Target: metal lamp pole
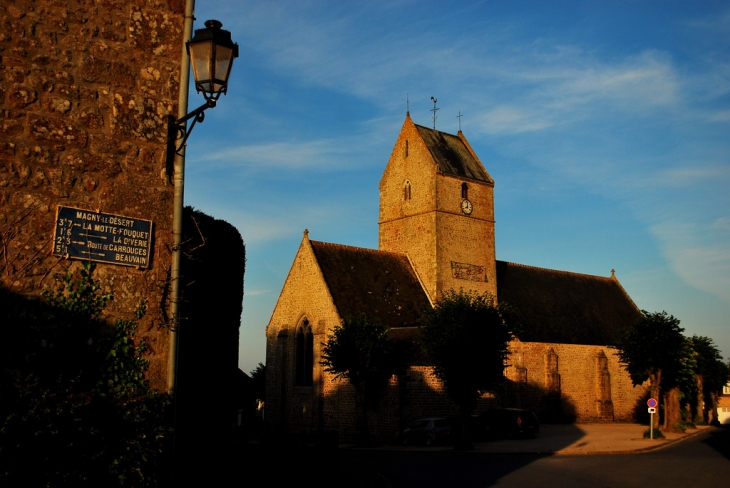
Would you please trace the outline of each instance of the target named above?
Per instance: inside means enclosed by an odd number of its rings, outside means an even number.
[[[184,197],[185,149],[187,140],[196,123],[204,121],[204,111],[215,106],[220,95],[227,92],[227,85],[234,58],[238,57],[238,45],[232,42],[230,32],[221,29],[222,24],[214,19],[205,22],[206,28],[195,31],[195,36],[190,40],[194,16],[194,0],[187,0],[186,4],[178,111],[178,118],[175,123],[177,135],[176,153],[174,161],[174,192],[173,241],[171,271],[171,310],[172,326],[170,327],[167,384],[168,394],[175,395],[177,383],[178,348],[181,317],[180,311],[181,293],[180,278],[181,252]],[[203,93],[206,103],[187,114],[187,101],[191,60],[196,90]],[[194,120],[188,129],[186,122],[190,119]]]

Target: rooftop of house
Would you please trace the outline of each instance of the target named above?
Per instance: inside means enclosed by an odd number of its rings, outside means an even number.
[[[522,326],[517,332],[518,338],[525,342],[541,342],[604,345],[615,345],[625,327],[641,316],[639,310],[614,276],[604,277],[540,268],[497,260],[498,301],[511,304]],[[316,258],[340,316],[344,318],[364,314],[376,319],[390,328],[417,327],[422,311],[431,305],[406,255],[397,253],[315,241],[310,241]]]
[[[517,334],[519,339],[526,342],[543,342],[602,345],[616,345],[625,327],[635,322],[640,316],[640,311],[614,276],[604,277],[540,268],[497,260],[497,276],[498,298],[500,303],[506,302],[514,308],[523,328]]]
[[[375,250],[315,241],[310,241],[316,258],[340,316],[344,318],[364,314],[376,319],[384,325],[391,328],[417,326],[421,311],[430,305],[428,298],[419,281],[407,257],[403,254]]]
[[[486,182],[494,184],[492,180],[481,163],[468,148],[464,141],[458,136],[416,125],[418,131],[428,148],[441,173]]]

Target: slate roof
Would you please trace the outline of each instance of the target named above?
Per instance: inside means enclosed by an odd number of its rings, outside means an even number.
[[[517,335],[523,342],[541,342],[604,345],[615,345],[620,337],[624,327],[635,322],[640,315],[640,311],[616,279],[534,267],[501,261],[497,261],[497,275],[498,301],[508,303],[514,307],[523,327]]]
[[[516,335],[521,341],[595,345],[616,345],[624,327],[638,319],[641,313],[616,279],[535,267],[497,260],[497,285],[499,303],[506,302],[513,307],[522,326]],[[407,257],[403,254],[315,241],[310,241],[316,258],[340,316],[356,316],[364,313],[391,328],[418,327],[421,312],[431,305]],[[397,338],[411,340],[417,329],[402,330],[405,334],[396,333]]]
[[[468,148],[462,139],[458,136],[416,125],[417,130],[426,144],[441,173],[492,183],[494,183],[484,168]]]
[[[310,241],[315,255],[338,311],[341,317],[356,316],[364,313],[391,328],[417,326],[421,311],[431,305],[407,257],[402,254],[314,241]]]

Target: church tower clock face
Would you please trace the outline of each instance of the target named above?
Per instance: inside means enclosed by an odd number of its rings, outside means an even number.
[[[466,215],[471,215],[471,214],[473,210],[473,206],[471,202],[468,199],[464,198],[461,203],[461,208],[462,212]]]

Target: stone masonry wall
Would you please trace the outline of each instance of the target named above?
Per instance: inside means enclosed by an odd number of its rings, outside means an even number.
[[[336,401],[334,393],[337,386],[319,363],[322,353],[322,344],[333,327],[340,324],[340,319],[315,259],[311,245],[305,234],[266,330],[267,342],[267,407],[266,414],[267,422],[272,430],[280,432],[299,433],[316,431],[322,424],[336,422],[336,417],[332,419],[332,408],[326,408],[323,402],[330,404]],[[296,330],[304,319],[308,320],[314,335],[313,347],[314,357],[312,386],[295,386]]]
[[[0,9],[0,285],[19,295],[36,296],[54,284],[53,275],[77,268],[81,263],[50,255],[57,205],[63,205],[153,221],[152,258],[147,270],[99,263],[94,278],[115,296],[105,312],[109,316],[129,318],[141,300],[148,300],[148,312],[138,332],[151,346],[149,377],[155,387],[164,388],[167,357],[166,300],[169,276],[173,197],[172,168],[167,149],[169,115],[177,115],[177,105],[183,20],[183,0],[4,0]]]
[[[493,185],[440,174],[431,154],[412,120],[407,116],[380,182],[379,250],[407,253],[413,264],[427,292],[432,299],[437,299],[442,291],[450,289],[474,290],[480,293],[488,292],[496,296],[496,269],[495,254]],[[452,262],[483,268],[481,281],[453,278]],[[468,185],[468,196],[474,207],[473,213],[468,216],[461,212],[462,182]]]
[[[435,243],[436,235],[435,203],[436,181],[436,166],[426,144],[423,141],[409,115],[405,120],[380,182],[379,250],[407,253],[414,265],[427,293],[434,299],[437,277],[437,268]],[[406,184],[411,189],[406,192]]]
[[[515,340],[511,345],[510,365],[504,373],[510,382],[507,391],[508,405],[529,408],[537,412],[544,418],[552,420],[575,420],[579,422],[598,421],[630,421],[634,419],[634,411],[648,393],[645,385],[634,387],[628,374],[621,365],[616,349],[603,346],[520,342]]]

